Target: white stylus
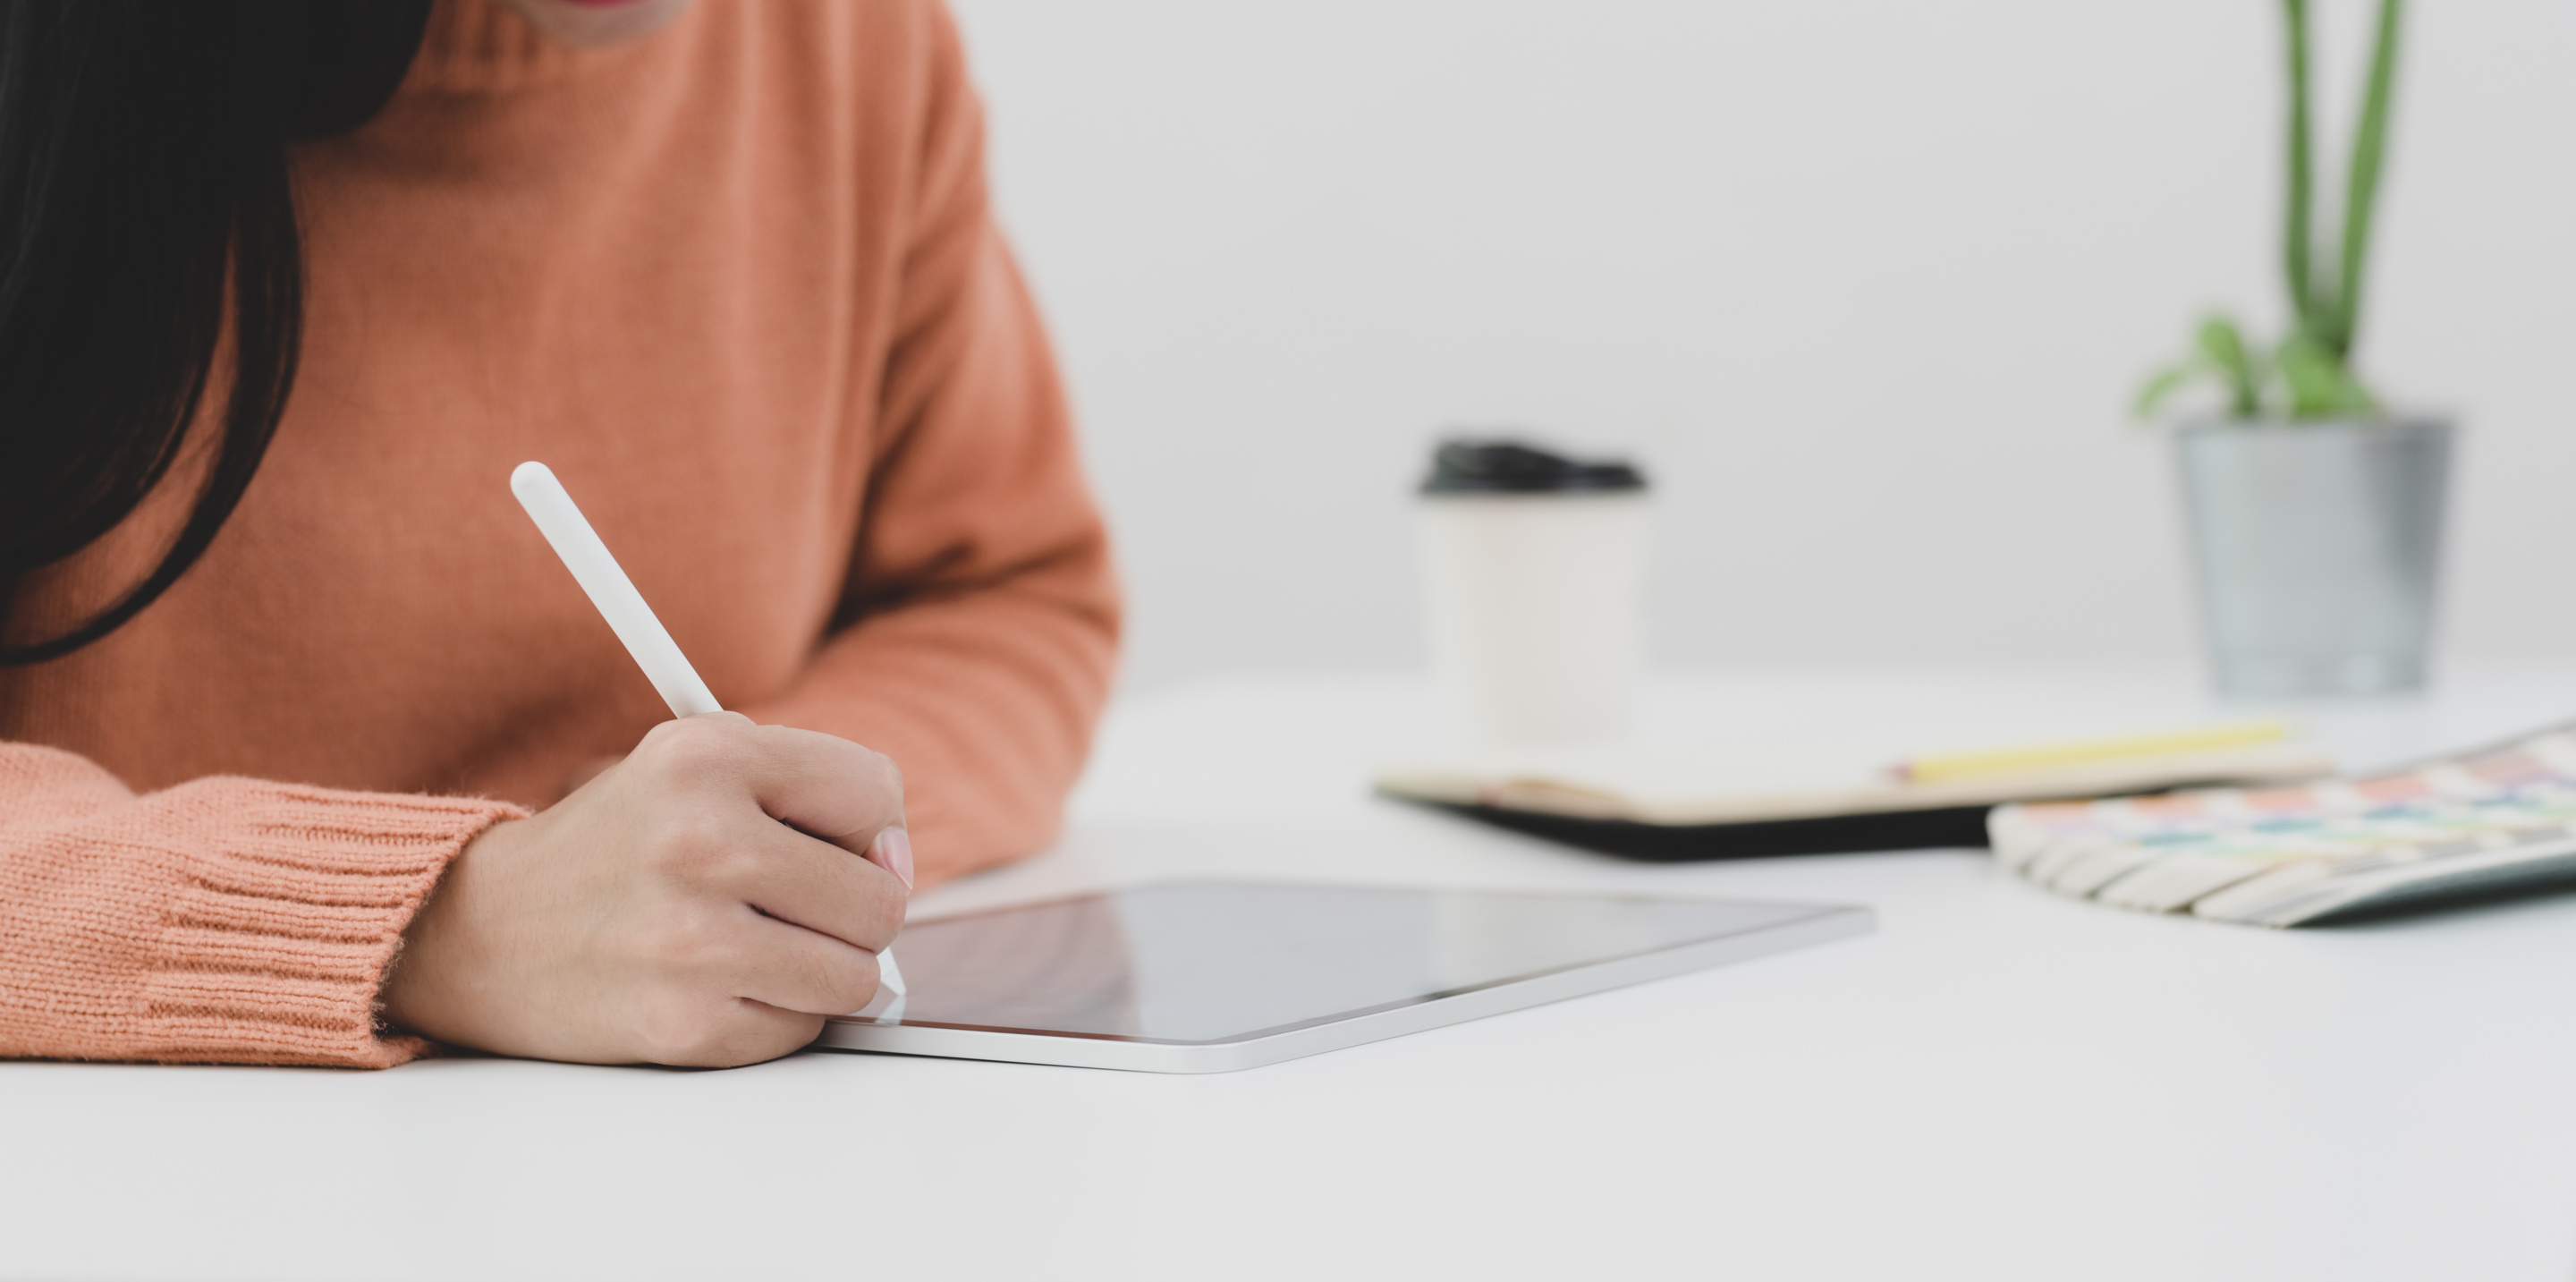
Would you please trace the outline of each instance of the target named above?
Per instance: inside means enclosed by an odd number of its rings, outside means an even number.
[[[540,462],[528,461],[514,469],[510,480],[513,494],[677,718],[722,710],[720,705],[551,470]],[[877,952],[881,987],[894,998],[877,1022],[898,1023],[906,995],[905,984],[889,948]]]

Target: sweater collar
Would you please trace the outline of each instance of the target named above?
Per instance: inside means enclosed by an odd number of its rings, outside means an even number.
[[[503,93],[560,79],[614,51],[578,51],[555,42],[497,0],[435,0],[420,48],[405,81],[404,91],[459,93]]]

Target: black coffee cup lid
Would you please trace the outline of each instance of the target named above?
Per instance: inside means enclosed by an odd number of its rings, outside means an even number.
[[[1512,440],[1450,439],[1434,450],[1432,471],[1419,488],[1422,494],[1500,494],[1640,491],[1647,487],[1641,472],[1629,462],[1615,460],[1578,460]]]

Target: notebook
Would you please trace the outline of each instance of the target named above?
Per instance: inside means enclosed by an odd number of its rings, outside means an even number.
[[[2277,927],[2304,925],[2461,898],[2511,893],[2576,882],[2576,724],[2392,772],[2286,787],[2196,789],[2159,796],[2001,807],[1989,819],[1992,850],[2004,867],[2061,893],[2118,907]]]
[[[1663,861],[1987,845],[1989,810],[2006,802],[2083,797],[2217,783],[2252,784],[2316,778],[2334,772],[2333,760],[2311,744],[2281,743],[2090,762],[1925,783],[1906,782],[1891,772],[1892,761],[1860,757],[1838,744],[1783,742],[1728,747],[1644,744],[1461,753],[1446,760],[1383,769],[1373,779],[1377,792],[1481,821],[1625,857]]]

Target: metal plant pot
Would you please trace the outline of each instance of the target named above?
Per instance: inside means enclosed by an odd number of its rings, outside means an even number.
[[[2436,591],[2453,429],[2448,421],[2416,419],[2372,422],[2192,424],[2176,432],[2177,461],[2195,559],[2205,633],[2216,687],[2224,695],[2257,697],[2377,694],[2418,690],[2424,684]]]

